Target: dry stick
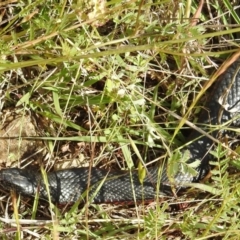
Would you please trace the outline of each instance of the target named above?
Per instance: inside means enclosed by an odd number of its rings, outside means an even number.
[[[18,2],[18,0],[8,0],[6,1],[5,1],[1,3],[0,2],[0,7],[2,7],[11,3]]]
[[[221,74],[225,72],[228,67],[239,58],[240,54],[240,50],[239,50],[230,58],[224,62],[221,66],[213,75],[210,79],[210,80],[205,83],[203,87],[202,92],[201,90],[193,101],[188,110],[185,116],[179,118],[179,116],[172,112],[169,112],[171,115],[180,120],[181,120],[173,135],[172,140],[174,139],[177,133],[182,127],[185,123],[190,126],[192,123],[188,121],[187,120],[190,113],[196,104],[209,87],[210,87]],[[208,137],[212,140],[217,143],[219,143],[219,141],[214,138],[210,135],[206,133],[203,134]],[[194,129],[201,133],[203,133],[203,131],[195,126]]]
[[[191,23],[190,21],[190,26],[196,26],[197,23],[199,19],[199,17],[201,13],[204,2],[204,0],[201,0],[199,4],[198,8],[196,12],[192,18]]]

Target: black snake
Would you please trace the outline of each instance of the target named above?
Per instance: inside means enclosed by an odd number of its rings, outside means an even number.
[[[44,181],[43,174],[26,169],[12,168],[0,170],[0,186],[6,190],[13,189],[25,195],[34,196],[38,191],[40,198],[47,199],[51,196],[51,201],[55,203],[62,204],[85,200],[87,195],[90,201],[94,203],[125,202],[129,202],[155,199],[157,195],[170,195],[171,191],[172,181],[170,182],[166,164],[161,171],[156,167],[152,167],[148,169],[147,174],[142,183],[140,183],[137,171],[117,171],[109,171],[97,168],[91,168],[90,172],[88,168],[75,168],[62,170],[48,173]],[[199,117],[199,124],[201,124],[201,129],[209,133],[213,138],[217,138],[220,132],[224,132],[224,130],[216,130],[218,126],[228,123],[235,127],[240,125],[236,115],[240,112],[240,59],[229,67],[219,78],[208,100]],[[187,140],[191,143],[182,149],[182,153],[188,149],[190,156],[187,163],[194,163],[197,159],[202,161],[196,169],[198,174],[194,176],[188,173],[181,172],[181,166],[179,163],[179,170],[175,175],[171,177],[174,181],[175,186],[179,188],[183,187],[188,183],[197,182],[205,176],[210,171],[209,161],[211,157],[209,150],[213,147],[214,143],[212,139],[203,135],[194,129]]]

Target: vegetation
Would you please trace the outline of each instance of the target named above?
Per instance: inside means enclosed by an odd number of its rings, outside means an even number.
[[[6,0],[0,2],[0,74],[2,119],[5,119],[6,112],[10,111],[22,116],[30,115],[38,132],[38,137],[27,138],[41,147],[41,159],[37,161],[25,156],[14,160],[9,157],[5,162],[1,161],[1,168],[15,166],[40,165],[47,170],[58,167],[85,166],[91,165],[109,169],[129,169],[136,165],[152,164],[176,157],[176,152],[185,144],[187,136],[191,130],[184,123],[184,119],[196,123],[198,114],[205,101],[210,83],[215,82],[217,69],[227,58],[238,52],[240,24],[238,1],[216,0],[201,2],[193,0],[180,1],[162,0],[102,1],[38,0]],[[205,183],[206,187],[201,190],[193,187],[183,197],[162,199],[148,205],[120,206],[110,205],[60,206],[49,206],[45,203],[30,200],[12,193],[9,199],[2,193],[0,234],[3,239],[173,239],[237,239],[240,231],[239,214],[240,197],[238,178],[239,163],[237,158],[230,154],[220,146],[212,153],[216,160],[212,163],[215,167],[212,173],[212,178]],[[38,140],[44,140],[44,146]]]

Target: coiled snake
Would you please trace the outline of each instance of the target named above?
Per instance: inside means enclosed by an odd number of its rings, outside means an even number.
[[[137,171],[125,172],[124,171],[114,172],[93,168],[89,172],[89,168],[75,168],[62,170],[48,173],[47,176],[48,188],[46,188],[46,179],[44,182],[42,173],[37,174],[33,171],[25,169],[14,168],[4,169],[0,171],[0,183],[1,187],[8,190],[13,189],[22,194],[33,196],[38,192],[41,199],[48,199],[49,195],[47,189],[49,190],[52,202],[60,204],[71,203],[80,200],[84,200],[87,193],[92,202],[96,203],[123,202],[149,200],[155,199],[157,194],[171,195],[171,186],[168,176],[166,166],[160,172],[157,167],[148,168],[148,172],[142,184],[140,183]],[[205,107],[200,114],[199,121],[201,125],[201,129],[209,133],[213,138],[217,138],[220,131],[213,128],[215,126],[230,122],[232,126],[240,126],[239,121],[236,117],[240,110],[240,59],[229,67],[225,73],[220,76],[209,98]],[[188,140],[190,143],[180,151],[189,151],[190,155],[189,159],[186,163],[191,163],[198,159],[202,161],[196,169],[198,174],[194,178],[190,173],[185,173],[180,170],[173,176],[174,182],[178,188],[184,187],[185,184],[197,182],[205,176],[210,170],[209,163],[210,155],[209,151],[213,146],[213,140],[193,129]]]

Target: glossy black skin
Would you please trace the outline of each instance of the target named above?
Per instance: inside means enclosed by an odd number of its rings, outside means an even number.
[[[50,193],[52,202],[60,204],[72,203],[78,201],[85,201],[87,193],[89,201],[94,203],[113,202],[128,202],[152,200],[158,195],[164,195],[171,196],[171,189],[168,176],[166,166],[164,166],[162,171],[157,168],[150,168],[144,180],[143,184],[140,183],[137,171],[127,172],[122,171],[112,172],[96,168],[92,168],[90,173],[88,168],[75,168],[62,170],[48,173],[48,186]],[[208,100],[199,117],[199,127],[217,139],[219,132],[225,133],[225,129],[217,130],[216,126],[228,123],[234,126],[240,126],[239,121],[235,119],[240,110],[240,61],[237,61],[229,67],[225,73],[220,76]],[[209,171],[209,161],[211,157],[209,150],[214,148],[214,144],[212,140],[195,130],[193,130],[188,140],[191,143],[182,149],[182,153],[187,150],[191,153],[188,163],[193,163],[196,159],[201,160],[201,164],[197,169],[199,175],[195,176],[179,171],[173,178],[176,188],[184,188],[186,184],[200,181]],[[0,171],[0,183],[1,187],[8,190],[13,189],[20,193],[31,196],[35,195],[38,190],[41,198],[48,199],[49,197],[47,193],[46,186],[41,173],[37,174],[29,170],[15,168],[5,169]],[[90,184],[87,183],[90,178]]]

